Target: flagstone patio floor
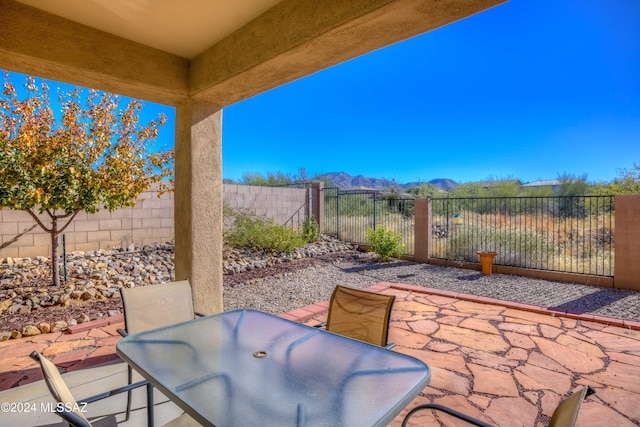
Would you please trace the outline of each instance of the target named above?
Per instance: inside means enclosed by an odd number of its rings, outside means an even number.
[[[405,413],[418,404],[430,402],[442,404],[498,426],[545,426],[558,403],[574,391],[589,384],[597,391],[582,404],[577,426],[640,426],[640,323],[590,315],[556,312],[540,307],[409,285],[390,283],[378,283],[368,289],[397,296],[392,315],[389,340],[397,344],[394,350],[419,358],[429,365],[432,371],[431,383],[390,425],[399,426]],[[0,391],[0,403],[10,401],[20,387],[43,379],[39,369],[27,355],[34,350],[42,353],[68,372],[78,371],[107,362],[118,361],[114,348],[120,338],[115,329],[123,327],[121,315],[75,326],[68,334],[54,333],[0,342]],[[281,315],[286,318],[313,324],[326,319],[328,300]],[[446,425],[466,425],[423,410],[411,418],[410,426],[437,425],[436,417]]]

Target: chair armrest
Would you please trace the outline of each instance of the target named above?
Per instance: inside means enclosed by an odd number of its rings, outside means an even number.
[[[84,427],[91,427],[91,425],[84,419],[69,409],[59,404],[56,408],[55,412],[62,418],[71,426]]]
[[[436,404],[423,404],[418,406],[417,406],[407,413],[402,423],[402,427],[406,427],[409,418],[416,412],[423,410],[433,410],[445,412],[445,413],[479,427],[494,427],[489,424],[444,406]]]
[[[79,404],[90,403],[100,400],[122,393],[138,388],[143,386],[152,387],[148,381],[145,380],[131,384],[112,390],[93,396],[83,399],[78,401]]]
[[[127,331],[121,328],[119,328],[115,330],[123,337],[126,337],[128,335]]]
[[[316,325],[313,325],[313,327],[318,328],[325,327],[327,324],[327,322],[323,322]],[[389,343],[383,348],[390,349],[391,349],[397,345],[394,343]]]

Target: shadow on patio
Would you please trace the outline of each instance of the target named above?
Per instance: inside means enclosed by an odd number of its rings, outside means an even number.
[[[498,301],[407,285],[380,283],[369,289],[396,295],[389,339],[398,345],[393,349],[424,360],[432,369],[431,384],[393,421],[392,426],[399,426],[405,413],[417,404],[429,402],[440,403],[499,426],[544,426],[560,400],[582,385],[591,385],[597,392],[583,403],[577,425],[582,427],[607,425],[626,426],[640,425],[640,332],[635,324],[606,325],[607,319],[570,314],[559,316],[544,309],[518,304],[502,304]],[[0,389],[21,385],[0,393],[0,402],[48,401],[49,397],[40,375],[28,355],[32,350],[41,351],[59,365],[69,368],[68,381],[78,385],[78,398],[124,384],[126,380],[124,364],[115,362],[116,328],[123,326],[117,323],[68,335],[51,334],[0,343]],[[3,415],[3,421],[13,425],[43,425],[58,421],[56,415],[36,412]],[[329,302],[322,302],[282,315],[287,318],[313,323],[323,320]],[[157,424],[181,413],[172,403],[166,402],[156,406]],[[411,419],[410,425],[438,425],[432,412],[420,412]],[[125,425],[144,425],[144,411],[138,411],[137,418]],[[109,402],[111,410],[121,411],[125,404],[117,400]],[[87,366],[109,361],[113,363],[89,370]],[[155,403],[163,401],[159,395]]]

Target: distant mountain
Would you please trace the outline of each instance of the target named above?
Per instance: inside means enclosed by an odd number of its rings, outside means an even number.
[[[408,183],[403,185],[403,188],[410,188],[419,186],[423,184],[430,184],[435,186],[439,188],[444,191],[448,191],[454,189],[460,185],[456,182],[449,179],[434,179],[427,182],[414,182]]]
[[[399,188],[404,190],[424,184],[431,184],[445,191],[456,188],[459,184],[452,180],[448,179],[435,179],[425,182],[414,182],[403,184],[398,183],[390,180],[384,179],[366,177],[361,175],[356,176],[352,176],[344,172],[333,172],[319,175],[315,178],[329,182],[332,186],[337,187],[343,190],[348,189],[375,189],[377,190],[391,188]]]

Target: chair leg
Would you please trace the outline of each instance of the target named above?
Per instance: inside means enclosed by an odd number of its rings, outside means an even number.
[[[127,391],[127,404],[125,418],[124,420],[125,422],[129,420],[130,416],[132,400],[132,390]],[[133,382],[133,378],[132,367],[128,365],[128,383],[130,386]]]
[[[147,410],[148,426],[150,427],[154,427],[154,412],[153,391],[153,387],[149,382],[146,387],[147,393]]]
[[[154,427],[154,415],[153,392],[153,387],[150,383],[146,385],[147,395],[147,407],[148,427]],[[127,404],[125,417],[124,422],[128,421],[130,417],[131,408],[132,404],[132,390],[127,391]],[[130,386],[133,382],[133,368],[130,366],[128,366],[128,383]]]

